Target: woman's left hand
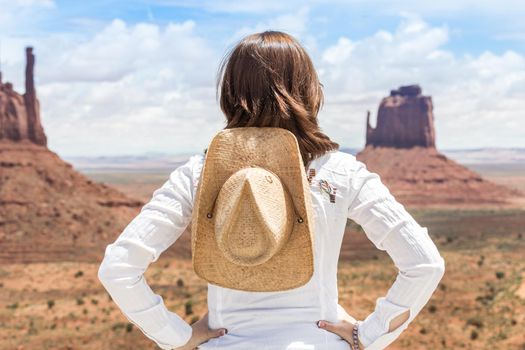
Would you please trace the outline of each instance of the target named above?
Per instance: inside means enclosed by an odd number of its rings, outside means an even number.
[[[345,311],[342,320],[338,322],[333,323],[325,320],[320,320],[317,325],[321,328],[336,334],[338,335],[350,344],[353,350],[353,341],[352,334],[353,328],[357,320],[351,316]],[[360,350],[366,349],[359,339],[358,341]]]
[[[198,349],[198,346],[203,343],[206,342],[212,338],[216,338],[221,336],[227,333],[227,330],[224,328],[214,329],[210,329],[208,323],[208,311],[204,316],[204,317],[192,324],[191,326],[193,330],[192,335],[188,342],[184,345],[172,350],[191,350]]]

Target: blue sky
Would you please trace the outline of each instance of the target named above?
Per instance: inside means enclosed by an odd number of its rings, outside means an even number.
[[[239,26],[250,26],[258,22],[271,19],[278,11],[292,10],[306,4],[315,15],[311,23],[316,29],[316,35],[321,45],[328,45],[341,36],[356,39],[374,34],[379,29],[391,31],[397,27],[400,13],[407,12],[423,14],[427,23],[436,26],[446,24],[453,29],[450,41],[444,47],[458,53],[478,54],[488,49],[496,53],[501,53],[511,48],[523,54],[525,47],[525,26],[521,20],[525,14],[525,6],[518,1],[505,2],[469,1],[445,2],[440,5],[419,5],[414,9],[414,1],[359,1],[291,2],[288,6],[284,4],[253,5],[245,4],[239,7],[220,9],[221,1],[216,1],[219,5],[212,5],[214,1],[143,1],[139,0],[123,1],[55,1],[56,6],[48,9],[37,27],[43,30],[42,35],[46,35],[51,32],[73,32],[88,33],[101,28],[115,18],[122,18],[129,24],[147,22],[163,25],[173,22],[179,22],[190,19],[199,23],[198,33],[206,36],[218,43],[234,33]],[[86,21],[81,26],[81,20]],[[389,3],[394,5],[391,9]]]
[[[36,79],[43,121],[51,149],[62,155],[108,155],[153,152],[187,153],[201,150],[223,123],[214,95],[214,75],[220,59],[229,47],[246,34],[267,29],[283,30],[297,37],[310,53],[325,86],[326,103],[319,116],[322,129],[343,146],[359,148],[364,145],[365,111],[370,108],[374,117],[381,98],[400,85],[421,83],[424,93],[433,96],[438,148],[525,147],[525,21],[525,4],[518,0],[499,1],[445,0],[437,2],[341,0],[315,1],[185,1],[181,0],[117,1],[0,0],[0,34],[4,80],[12,81],[18,91],[23,92],[23,46],[33,45],[37,56]]]

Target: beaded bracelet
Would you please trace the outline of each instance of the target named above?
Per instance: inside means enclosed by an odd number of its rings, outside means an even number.
[[[362,322],[358,321],[357,320],[353,327],[352,333],[353,343],[353,350],[360,350],[358,335],[358,332],[359,324]]]

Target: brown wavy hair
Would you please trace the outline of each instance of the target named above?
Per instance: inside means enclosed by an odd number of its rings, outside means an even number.
[[[220,100],[220,107],[228,120],[225,129],[230,128],[251,126],[260,127],[279,127],[291,131],[297,138],[304,165],[328,151],[339,149],[339,145],[322,132],[318,124],[317,115],[324,101],[322,86],[312,62],[305,50],[293,36],[279,31],[266,31],[245,36],[223,57],[217,73],[216,98]]]

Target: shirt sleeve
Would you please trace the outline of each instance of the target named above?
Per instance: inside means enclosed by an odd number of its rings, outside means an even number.
[[[350,190],[352,194],[347,216],[361,226],[367,236],[377,248],[388,253],[398,270],[396,278],[385,296],[377,297],[374,311],[363,320],[359,328],[358,335],[366,350],[376,350],[383,349],[397,339],[402,332],[424,307],[437,287],[444,274],[445,268],[445,263],[437,248],[429,236],[427,228],[419,225],[402,204],[398,202],[382,182],[380,176],[376,173],[369,171],[363,162],[355,160],[356,165],[353,169],[350,179]],[[390,320],[410,309],[410,315],[407,321],[391,332],[388,332]]]
[[[176,241],[190,223],[193,204],[193,191],[194,185],[193,168],[200,155],[195,155],[172,172],[166,182],[159,188],[154,191],[150,200],[141,209],[138,215],[128,224],[115,241],[106,247],[104,257],[98,269],[98,277],[104,287],[129,321],[137,326],[146,336],[152,340],[162,349],[172,349],[186,344],[192,334],[192,327],[175,313],[168,310],[161,296],[154,293],[147,283],[143,274],[150,264],[158,259],[161,253]]]

